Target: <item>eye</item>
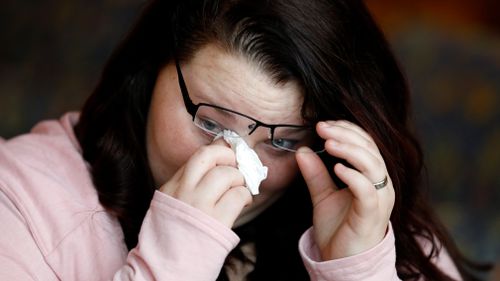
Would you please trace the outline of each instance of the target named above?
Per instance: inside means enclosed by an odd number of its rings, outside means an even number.
[[[299,142],[298,140],[290,139],[279,138],[275,138],[272,143],[274,146],[287,150],[295,150],[297,149],[297,145]]]
[[[215,135],[223,131],[224,129],[224,127],[220,125],[216,122],[212,120],[204,118],[197,118],[196,123],[196,125],[205,131]]]

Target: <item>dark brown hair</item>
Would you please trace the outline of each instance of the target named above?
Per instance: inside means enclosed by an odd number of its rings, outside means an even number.
[[[112,55],[105,68],[99,83],[82,110],[81,118],[75,129],[86,159],[90,163],[93,180],[103,206],[120,220],[128,249],[133,248],[137,243],[139,230],[155,189],[146,156],[145,131],[151,95],[159,69],[173,60],[174,53],[181,60],[187,61],[199,48],[208,43],[215,43],[228,51],[241,53],[261,67],[277,82],[297,81],[304,93],[303,117],[310,121],[345,119],[360,125],[371,135],[380,149],[396,191],[396,199],[391,219],[396,238],[396,267],[400,277],[409,281],[423,276],[427,280],[451,280],[430,261],[443,247],[447,249],[465,280],[475,280],[468,265],[429,206],[423,191],[424,172],[421,148],[410,130],[410,105],[408,87],[395,59],[384,37],[360,0],[237,0],[203,1],[199,0],[167,1],[156,0],[149,4],[132,30]],[[311,207],[305,184],[299,174],[297,179],[281,199],[248,225],[236,230],[244,241],[255,241],[257,250],[257,261],[250,280],[308,280],[297,250],[297,242],[300,235],[311,223]],[[428,240],[432,245],[432,251],[424,254],[416,239]],[[335,160],[324,156],[327,166]]]

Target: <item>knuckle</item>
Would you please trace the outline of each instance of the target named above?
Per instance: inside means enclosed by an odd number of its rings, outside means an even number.
[[[208,172],[208,175],[212,178],[216,179],[220,179],[226,177],[228,173],[228,169],[224,166],[217,166],[213,168]]]
[[[246,203],[248,204],[252,202],[253,200],[252,196],[250,192],[246,186],[239,186],[235,188],[235,196],[237,196],[241,201]]]
[[[377,157],[376,156],[373,160],[373,164],[375,168],[376,167],[377,170],[384,170],[385,172],[384,166],[384,162],[380,159]]]
[[[365,144],[364,143],[365,147],[366,147],[371,150],[377,151],[378,149],[378,148],[375,143],[374,143],[372,139],[368,139],[367,141],[366,139],[364,140]]]
[[[210,177],[212,177],[215,179],[220,179],[218,180],[225,178],[237,179],[239,181],[243,182],[244,178],[240,171],[236,168],[231,166],[221,165],[213,168],[209,173],[210,173]]]
[[[195,153],[196,156],[199,157],[206,157],[212,153],[211,150],[212,152],[211,146],[207,145],[203,145],[205,146],[201,146]]]
[[[372,167],[373,171],[385,171],[385,164],[381,158],[371,155],[368,160],[369,162],[369,166]]]

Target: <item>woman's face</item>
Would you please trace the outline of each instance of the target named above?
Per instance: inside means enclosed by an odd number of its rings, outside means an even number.
[[[198,51],[190,61],[181,65],[183,75],[190,97],[194,104],[205,103],[216,105],[242,113],[268,124],[303,124],[300,113],[302,102],[302,96],[299,89],[295,83],[277,84],[259,69],[256,64],[249,62],[246,58],[223,51],[214,45],[207,45]],[[147,149],[149,162],[157,188],[167,182],[198,148],[211,142],[205,133],[193,123],[192,117],[187,111],[183,101],[175,66],[172,62],[164,67],[159,73],[154,90],[147,125]],[[256,151],[264,165],[268,167],[268,177],[260,184],[260,194],[255,196],[251,205],[245,207],[235,224],[240,225],[250,220],[276,200],[297,174],[298,170],[294,154],[290,152],[278,152],[268,147],[269,128],[260,127],[251,135],[244,138],[248,145]]]

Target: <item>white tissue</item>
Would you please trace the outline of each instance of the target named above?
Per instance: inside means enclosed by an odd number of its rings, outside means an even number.
[[[239,171],[243,174],[247,188],[248,188],[252,195],[256,195],[259,194],[259,186],[261,182],[267,177],[268,168],[263,165],[255,151],[247,145],[245,141],[234,132],[229,130],[225,130],[218,135],[215,139],[222,137],[232,148],[236,155],[237,166]]]

